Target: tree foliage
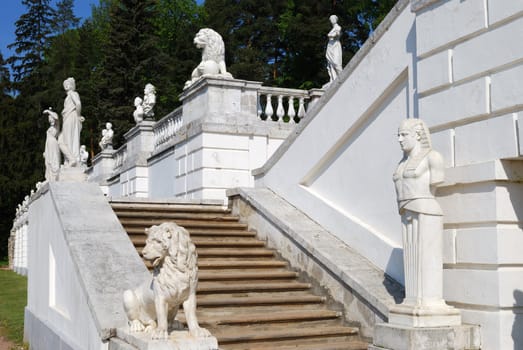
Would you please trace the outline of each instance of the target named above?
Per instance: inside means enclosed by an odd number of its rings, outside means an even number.
[[[44,169],[42,154],[48,122],[41,112],[48,107],[61,110],[65,94],[61,83],[68,77],[74,77],[82,102],[82,113],[85,118],[81,139],[94,156],[98,151],[100,132],[105,122],[112,121],[115,132],[115,147],[122,145],[124,133],[132,126],[133,99],[142,95],[145,84],[152,83],[157,89],[156,117],[160,118],[177,106],[184,84],[200,61],[201,52],[193,44],[194,35],[202,27],[212,28],[221,34],[225,42],[227,67],[235,78],[260,81],[267,85],[301,88],[320,87],[328,81],[325,57],[326,35],[330,29],[329,15],[336,14],[344,31],[342,42],[345,65],[392,7],[395,0],[207,0],[199,5],[196,0],[100,0],[82,24],[74,14],[74,0],[58,0],[53,8],[50,0],[21,0],[27,11],[16,22],[16,41],[9,46],[15,53],[5,61],[0,53],[0,162],[2,169],[0,176],[0,259],[6,255],[7,241],[16,206],[38,181],[43,179]]]

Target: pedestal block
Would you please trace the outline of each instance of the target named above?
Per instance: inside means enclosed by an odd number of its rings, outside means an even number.
[[[441,327],[428,327],[424,328],[416,327],[412,327],[390,324],[378,324],[375,329],[373,345],[369,346],[369,350],[480,350],[480,341],[479,326],[468,325],[464,325]]]
[[[117,337],[123,341],[133,346],[139,350],[218,350],[218,345],[217,340],[214,336],[208,337],[194,337],[186,330],[174,331],[170,332],[168,340],[151,340],[151,334],[144,332],[131,333],[126,329],[117,329]]]
[[[85,172],[85,168],[83,167],[63,167],[63,165],[60,169],[59,174],[59,181],[79,182],[83,182],[87,180],[87,175]]]

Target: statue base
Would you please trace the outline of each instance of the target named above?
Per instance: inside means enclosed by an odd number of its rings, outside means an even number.
[[[58,177],[58,181],[81,182],[85,182],[87,179],[87,174],[85,174],[85,168],[84,168],[80,166],[71,167],[67,167],[61,166]]]
[[[374,331],[373,344],[369,346],[368,350],[440,350],[444,349],[449,350],[480,350],[480,330],[479,326],[469,325],[463,325],[442,327],[424,328],[411,327],[389,324],[377,324]]]
[[[127,343],[139,350],[218,350],[218,345],[217,340],[214,336],[208,337],[194,337],[190,335],[189,331],[185,330],[176,330],[169,333],[169,338],[166,340],[153,340],[150,333],[142,332],[135,332],[131,333],[126,329],[119,328],[121,329],[117,329],[117,337]]]
[[[389,322],[390,324],[421,328],[426,327],[434,327],[457,326],[461,324],[461,315],[459,310],[449,305],[442,301],[436,305],[432,305],[428,306],[424,305],[414,305],[404,304],[396,305],[390,309],[389,316]]]

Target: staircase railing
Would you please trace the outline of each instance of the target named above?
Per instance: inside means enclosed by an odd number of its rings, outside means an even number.
[[[157,148],[164,144],[174,137],[183,125],[183,111],[182,106],[180,106],[163,118],[156,123],[153,128],[154,134],[154,147]]]

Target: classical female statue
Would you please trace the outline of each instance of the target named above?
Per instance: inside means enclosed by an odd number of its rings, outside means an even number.
[[[398,140],[404,153],[393,176],[396,189],[398,206],[402,224],[403,235],[406,298],[403,304],[426,306],[435,306],[444,304],[442,297],[442,256],[443,216],[441,208],[434,195],[436,186],[444,181],[444,164],[441,155],[432,149],[429,132],[424,122],[418,119],[406,119],[401,124],[398,131]]]
[[[341,27],[337,24],[338,18],[336,15],[331,15],[329,19],[332,25],[332,28],[327,35],[329,40],[327,46],[326,52],[327,64],[327,68],[330,79],[329,83],[325,85],[327,85],[333,82],[342,71],[342,49],[340,41],[341,31]]]
[[[82,123],[84,119],[81,115],[81,102],[79,94],[75,91],[76,87],[74,78],[68,78],[63,82],[63,86],[67,94],[67,95],[64,101],[64,108],[62,112],[63,123],[62,132],[60,133],[59,140],[60,148],[66,158],[66,166],[75,166],[79,160],[80,140],[80,134],[82,127]]]
[[[45,179],[50,182],[53,182],[58,180],[59,171],[61,159],[60,150],[57,138],[58,132],[59,130],[58,115],[50,108],[43,112],[44,115],[48,115],[48,120],[50,125],[46,133],[46,137],[45,150],[43,154],[45,161]]]

